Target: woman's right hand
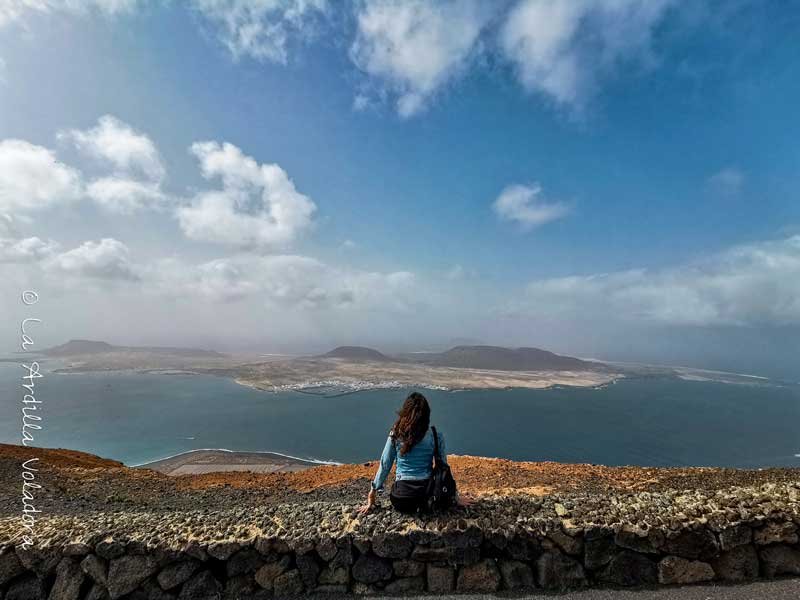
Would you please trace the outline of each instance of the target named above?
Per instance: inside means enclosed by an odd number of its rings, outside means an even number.
[[[377,502],[377,494],[375,489],[371,489],[368,495],[367,501],[365,505],[359,510],[359,515],[366,515],[376,506]]]
[[[462,508],[468,508],[474,504],[474,499],[470,496],[459,493],[458,492],[456,501],[457,505]]]

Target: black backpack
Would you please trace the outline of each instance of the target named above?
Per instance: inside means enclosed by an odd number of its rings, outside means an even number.
[[[437,430],[433,426],[432,429],[434,444],[434,463],[428,491],[428,503],[430,508],[434,510],[443,510],[449,508],[454,504],[456,496],[456,483],[453,477],[449,466],[442,460],[439,449]]]

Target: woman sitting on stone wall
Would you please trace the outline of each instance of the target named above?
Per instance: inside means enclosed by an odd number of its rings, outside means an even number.
[[[411,514],[435,508],[442,509],[455,502],[464,507],[468,503],[456,495],[455,482],[449,472],[443,435],[430,425],[430,408],[427,400],[421,393],[413,392],[406,399],[390,432],[381,457],[378,471],[371,486],[366,505],[361,510],[362,515],[368,513],[377,503],[377,491],[381,490],[395,460],[397,464],[395,480],[390,493],[390,501],[396,510]]]

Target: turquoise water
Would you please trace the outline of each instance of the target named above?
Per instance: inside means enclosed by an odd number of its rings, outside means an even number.
[[[527,460],[548,460],[619,465],[800,466],[800,386],[749,386],[664,379],[625,380],[602,389],[486,390],[463,392],[425,391],[433,410],[433,422],[446,434],[449,452]],[[350,462],[376,459],[406,390],[376,390],[329,398],[299,393],[262,393],[236,384],[231,380],[209,376],[147,375],[127,373],[64,375],[48,373],[36,382],[36,398],[42,402],[43,429],[37,436],[35,445],[83,450],[134,465],[196,448],[275,451],[298,457]],[[0,442],[19,443],[23,369],[17,364],[0,364]]]

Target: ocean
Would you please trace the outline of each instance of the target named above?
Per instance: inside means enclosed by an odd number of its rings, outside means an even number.
[[[432,422],[445,434],[448,452],[523,460],[574,462],[612,465],[765,467],[770,466],[800,466],[800,385],[740,385],[668,378],[628,379],[600,389],[579,388],[484,390],[454,392],[422,390],[432,404]],[[296,457],[339,462],[361,462],[378,458],[395,413],[409,390],[371,390],[335,397],[322,397],[297,392],[267,393],[240,386],[229,379],[210,376],[119,373],[61,374],[47,373],[36,381],[35,393],[43,420],[33,445],[81,450],[134,465],[201,448],[277,452]],[[22,366],[0,362],[0,442],[21,443]]]

